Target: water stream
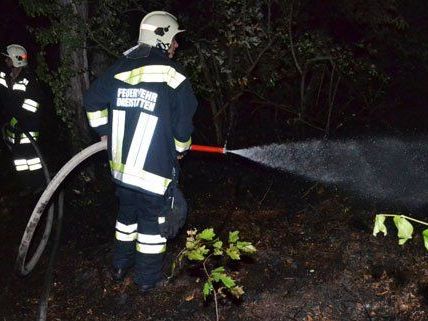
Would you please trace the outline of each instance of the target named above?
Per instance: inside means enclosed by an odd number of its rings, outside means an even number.
[[[391,138],[373,138],[375,139],[345,140],[330,141],[324,140],[316,140],[283,144],[274,144],[243,149],[228,151],[269,167],[296,174],[311,180],[342,187],[357,193],[365,197],[383,200],[391,200],[414,206],[420,206],[428,202],[428,146],[425,139],[420,138],[410,141]]]

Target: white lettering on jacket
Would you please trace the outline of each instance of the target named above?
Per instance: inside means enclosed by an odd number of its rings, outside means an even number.
[[[149,111],[153,111],[155,108],[158,95],[157,93],[149,91],[144,89],[138,88],[118,88],[117,93],[116,107],[135,107],[142,108]]]

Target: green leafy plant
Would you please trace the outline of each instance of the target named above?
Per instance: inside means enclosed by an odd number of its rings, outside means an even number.
[[[399,244],[401,245],[406,244],[407,240],[411,239],[414,231],[413,224],[409,221],[412,221],[423,225],[428,226],[428,222],[421,221],[404,215],[394,214],[378,214],[375,218],[373,232],[374,237],[381,232],[386,236],[388,231],[386,226],[385,221],[387,217],[392,217],[395,225],[397,229],[397,235],[399,239]],[[422,233],[425,248],[428,250],[428,229],[424,229]]]
[[[173,276],[177,264],[181,267],[184,259],[201,263],[204,274],[206,278],[202,288],[204,300],[213,295],[215,303],[217,320],[219,320],[218,305],[218,296],[224,296],[228,293],[236,298],[240,298],[244,293],[243,287],[239,285],[232,274],[225,267],[227,260],[239,261],[242,255],[250,255],[255,253],[256,249],[251,242],[241,241],[239,235],[239,231],[230,232],[227,243],[223,242],[215,233],[213,228],[208,228],[198,233],[197,229],[187,231],[187,235],[185,247],[181,250],[173,264],[172,271]],[[222,262],[224,265],[216,265],[215,262]],[[215,257],[222,259],[220,260],[210,260]]]

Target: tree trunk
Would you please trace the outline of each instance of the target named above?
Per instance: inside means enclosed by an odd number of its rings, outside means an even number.
[[[84,40],[81,47],[77,49],[77,46],[72,47],[66,43],[61,44],[60,51],[61,59],[70,59],[70,66],[75,73],[70,80],[70,86],[65,95],[66,100],[71,111],[74,116],[72,127],[70,128],[71,140],[71,144],[74,151],[80,150],[84,146],[88,144],[90,140],[90,136],[86,114],[83,107],[83,95],[89,86],[88,63],[86,44],[86,40]],[[88,4],[86,0],[76,4],[71,0],[60,0],[61,5],[66,6],[71,6],[74,14],[80,18],[84,22],[88,21]]]

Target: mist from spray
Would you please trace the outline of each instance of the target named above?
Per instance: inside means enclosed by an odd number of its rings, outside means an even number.
[[[387,138],[379,138],[375,139],[332,141],[320,140],[283,144],[275,144],[244,149],[227,151],[267,166],[299,175],[311,180],[339,186],[354,191],[365,197],[383,200],[391,200],[412,206],[420,206],[428,202],[428,147],[424,139],[409,141]]]

